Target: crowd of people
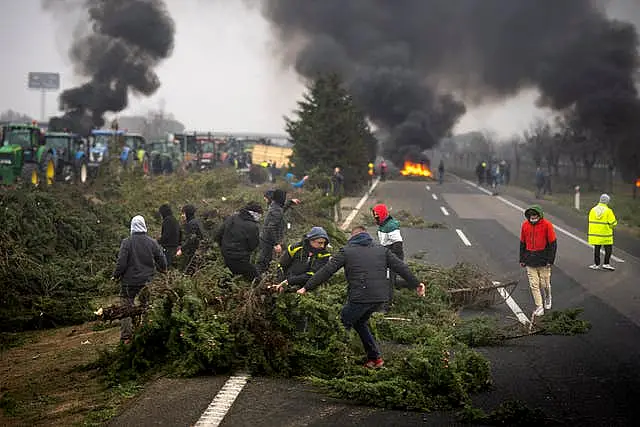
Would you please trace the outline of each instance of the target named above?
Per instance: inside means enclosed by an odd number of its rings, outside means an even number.
[[[477,164],[475,172],[477,177],[478,185],[486,185],[492,188],[495,193],[500,185],[509,185],[511,177],[511,170],[510,163],[505,160],[499,160],[495,159],[490,161],[481,161]]]

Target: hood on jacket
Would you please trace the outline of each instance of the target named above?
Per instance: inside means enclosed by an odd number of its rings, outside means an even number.
[[[366,232],[362,232],[360,233],[355,235],[348,240],[348,244],[352,245],[363,246],[370,246],[373,242],[373,238]]]
[[[610,196],[607,194],[602,194],[599,199],[599,203],[601,203],[607,205],[609,204],[610,200]]]
[[[324,238],[328,244],[330,240],[328,234],[325,230],[324,228],[317,226],[316,227],[312,227],[310,231],[305,235],[305,239],[310,241],[315,240],[320,238]]]
[[[131,234],[138,233],[147,233],[147,228],[145,220],[143,216],[139,215],[137,215],[132,218],[130,226],[130,230]]]
[[[540,217],[540,219],[544,218],[543,210],[542,210],[541,206],[537,205],[533,205],[531,206],[525,210],[524,215],[526,219],[529,219],[531,215],[535,213],[536,214]]]
[[[286,200],[286,192],[283,190],[279,189],[275,189],[273,192],[273,198],[272,200],[282,207],[284,207]]]
[[[186,205],[182,208],[182,212],[185,214],[187,221],[194,219],[196,210],[195,206],[188,204],[190,205]]]
[[[173,215],[173,213],[171,207],[167,204],[162,204],[164,205],[160,206],[159,211],[160,214],[163,219],[169,217]]]
[[[377,223],[377,224],[381,224],[388,218],[389,214],[389,212],[387,206],[383,204],[376,204],[372,209],[372,213]]]
[[[263,208],[259,203],[252,201],[247,204],[247,205],[240,209],[240,214],[246,218],[252,220],[256,222],[260,220],[260,218],[263,213]]]

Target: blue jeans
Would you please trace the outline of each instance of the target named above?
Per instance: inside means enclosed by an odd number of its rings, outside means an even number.
[[[352,327],[357,332],[360,338],[367,355],[368,360],[373,360],[378,359],[381,355],[380,350],[369,328],[368,322],[372,314],[377,311],[381,311],[383,303],[359,303],[347,302],[341,312],[341,320],[345,328],[349,331]]]

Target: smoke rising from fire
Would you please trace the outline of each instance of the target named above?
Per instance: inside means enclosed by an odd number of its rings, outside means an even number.
[[[154,69],[160,62],[171,55],[174,44],[175,25],[163,0],[42,0],[43,9],[55,12],[67,10],[70,6],[83,7],[86,11],[86,32],[76,37],[69,51],[69,55],[79,74],[90,79],[87,83],[64,91],[60,97],[60,109],[65,112],[62,117],[51,118],[49,126],[53,128],[68,128],[81,133],[88,133],[92,127],[104,126],[104,113],[109,112],[118,112],[127,108],[129,92],[149,96],[156,92],[161,83]]]
[[[634,25],[608,20],[599,0],[565,0],[552,3],[527,0],[334,0],[312,1],[288,0],[261,0],[262,12],[276,30],[280,46],[299,74],[309,78],[326,71],[338,72],[372,121],[392,135],[386,146],[386,153],[402,153],[418,147],[420,151],[432,147],[449,132],[465,112],[465,105],[479,105],[516,95],[524,88],[537,88],[541,94],[539,104],[558,110],[574,107],[580,116],[596,127],[614,120],[619,130],[633,126],[628,119],[639,112],[633,78],[637,65],[637,35]]]

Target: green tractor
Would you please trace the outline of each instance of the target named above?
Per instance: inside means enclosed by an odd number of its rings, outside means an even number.
[[[56,165],[57,161],[55,148],[46,146],[43,132],[36,123],[26,124],[9,123],[2,126],[2,142],[0,146],[0,184],[7,185],[15,184],[19,180],[36,185],[44,184],[51,185],[56,181]]]
[[[56,154],[56,179],[60,181],[69,182],[79,184],[86,184],[88,180],[88,143],[82,138],[79,135],[67,132],[45,132],[45,147],[54,149]]]
[[[171,174],[177,169],[178,169],[182,161],[182,153],[178,144],[165,140],[156,140],[146,144],[147,151],[150,153],[151,171],[154,175]]]

